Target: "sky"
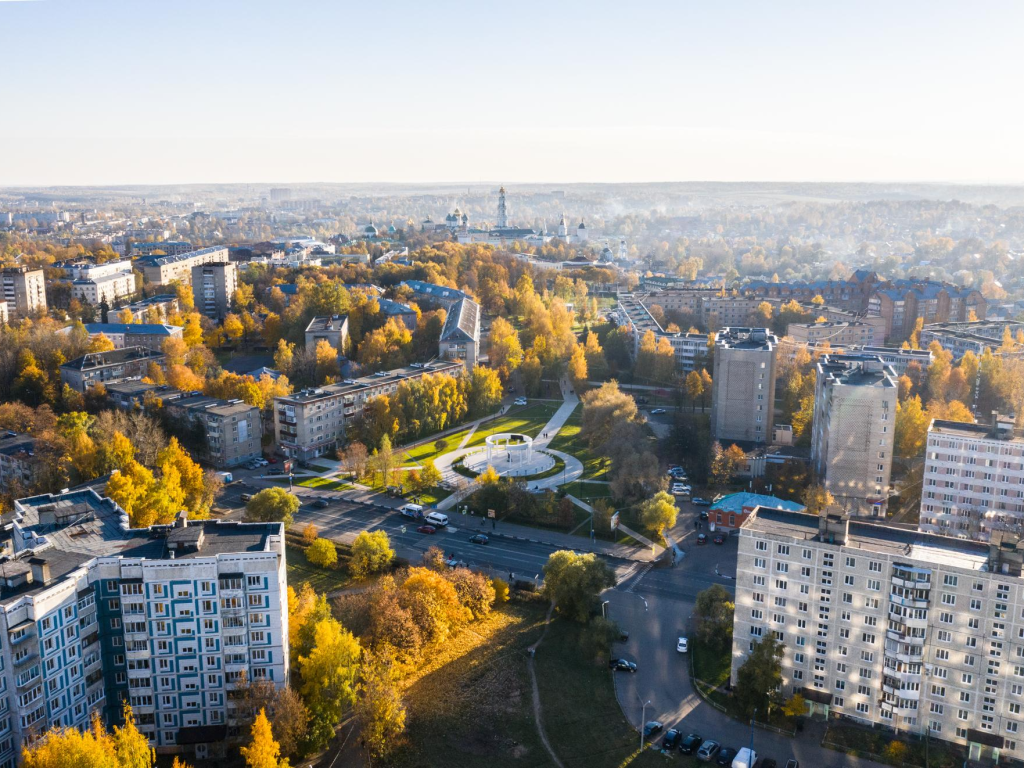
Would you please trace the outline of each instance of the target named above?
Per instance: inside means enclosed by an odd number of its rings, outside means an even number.
[[[236,182],[388,182],[929,181],[1024,184],[1024,99],[1024,57],[1019,54],[1024,2],[1002,2],[788,2],[662,0],[468,2],[405,0],[0,0],[0,185],[80,185]]]

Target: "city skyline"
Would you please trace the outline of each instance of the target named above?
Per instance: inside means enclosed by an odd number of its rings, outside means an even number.
[[[365,6],[316,2],[293,8],[267,0],[205,4],[190,0],[143,8],[116,0],[82,3],[42,0],[0,3],[0,43],[18,66],[6,100],[16,118],[0,126],[0,142],[11,149],[0,172],[1,185],[313,182],[469,182],[500,179],[507,183],[685,181],[935,181],[1014,184],[1024,181],[1024,158],[1014,136],[1024,108],[1005,98],[1024,71],[1013,47],[1024,9],[1007,3],[987,3],[968,14],[952,3],[807,10],[798,4],[764,7],[747,2],[728,9],[652,2],[641,7],[520,4],[514,9],[443,4],[426,10],[402,1]]]

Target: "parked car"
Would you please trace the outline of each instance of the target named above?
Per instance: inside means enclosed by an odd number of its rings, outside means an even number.
[[[653,415],[658,415],[666,413],[666,409],[662,408],[656,408],[649,411]]]
[[[694,754],[699,749],[703,742],[703,738],[697,734],[688,734],[681,742],[679,746],[680,751],[684,754]]]
[[[278,467],[275,467],[268,470],[267,474],[271,476],[277,476],[284,475],[284,470]]]
[[[270,457],[266,460],[271,464],[276,464],[278,460],[274,457]]]
[[[799,768],[799,762],[794,758],[792,758],[787,761],[786,768]]]
[[[663,738],[662,743],[662,748],[667,751],[676,750],[682,735],[677,729],[669,729]]]
[[[621,642],[626,642],[629,640],[630,636],[629,632],[625,630],[620,630],[620,632],[618,640]]]
[[[616,659],[618,658],[609,660],[609,665],[611,669],[619,671],[626,671],[635,673],[638,669],[636,664],[625,659]]]
[[[697,541],[697,545],[703,545],[707,543],[707,535],[702,533],[698,534]]]
[[[713,540],[716,545],[721,545],[725,543],[725,535],[720,534],[715,535]]]
[[[330,507],[330,502],[326,499],[320,498],[312,501],[312,506],[315,508],[322,509]]]
[[[757,762],[757,752],[747,747],[745,747],[738,750],[731,763],[731,768],[753,768]],[[762,768],[764,767],[762,762]]]
[[[471,536],[469,540],[471,543],[485,545],[489,543],[489,539],[486,535],[482,534],[476,534]]]
[[[717,755],[721,748],[719,743],[713,740],[709,740],[702,743],[697,753],[698,759],[708,762],[712,761]]]
[[[660,733],[663,728],[663,724],[658,721],[648,721],[643,727],[644,736],[650,737]]]
[[[513,404],[516,406],[523,406],[527,405],[528,402],[526,398],[520,397],[515,400]]]
[[[705,521],[709,520],[709,514],[707,510],[701,510],[699,515],[701,520]]]
[[[468,568],[468,563],[453,556],[446,560],[446,564],[450,569],[463,568]]]
[[[692,499],[692,504],[699,506],[710,506],[711,502],[710,500],[700,497],[696,497]]]
[[[425,534],[435,534],[437,529],[434,526],[425,524],[417,527],[416,531]]]
[[[739,751],[730,747],[725,747],[720,750],[715,759],[716,764],[720,766],[731,766],[733,760]]]
[[[260,458],[255,460],[255,462],[258,466],[259,467],[265,467],[269,465],[269,463],[266,459]]]
[[[682,653],[688,653],[688,638],[682,636],[678,638],[677,645],[677,652]]]

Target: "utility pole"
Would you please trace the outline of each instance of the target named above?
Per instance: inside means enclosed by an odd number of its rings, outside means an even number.
[[[642,703],[642,712],[640,732],[640,751],[642,752],[644,748],[644,740],[645,718],[646,706],[650,705],[651,701],[649,700],[645,702],[640,698],[639,694],[637,694],[638,698]]]

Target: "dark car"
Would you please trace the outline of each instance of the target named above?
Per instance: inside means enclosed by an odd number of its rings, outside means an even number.
[[[692,499],[691,503],[697,506],[711,506],[711,501],[707,499],[700,497],[696,497]]]
[[[734,759],[738,752],[738,750],[733,748],[725,747],[720,750],[715,760],[716,764],[720,766],[731,766]]]
[[[489,543],[489,539],[486,535],[482,534],[476,534],[471,536],[469,540],[471,543],[485,545]]]
[[[426,534],[432,534],[436,533],[436,528],[431,525],[420,525],[416,530],[421,533]]]
[[[707,511],[702,509],[699,516],[702,521],[706,521],[709,519],[709,515]]]
[[[619,638],[618,638],[620,642],[627,642],[630,636],[629,632],[625,630],[620,630]]]
[[[611,659],[609,663],[610,668],[614,670],[633,672],[634,674],[637,670],[637,665],[634,663],[624,659]]]
[[[268,470],[268,475],[275,476],[284,474],[284,470],[280,468],[276,467]]]
[[[702,534],[698,534],[697,540],[697,544],[700,545],[706,544],[708,539],[706,534],[700,533]]]
[[[763,758],[759,764],[760,768],[777,768],[777,763],[774,759],[768,758]]]
[[[716,545],[721,545],[725,543],[725,536],[719,534],[714,536],[713,541]]]
[[[699,735],[695,734],[690,734],[683,738],[679,746],[680,751],[684,754],[694,754],[700,747],[703,742],[703,738]]]
[[[663,738],[662,743],[662,748],[666,750],[675,750],[679,743],[681,738],[681,733],[675,729],[669,729]]]
[[[658,721],[648,721],[643,728],[644,737],[650,737],[660,733],[663,728],[663,724]]]
[[[330,506],[330,502],[326,499],[319,498],[313,501],[312,506],[316,508],[322,509],[326,508]]]

